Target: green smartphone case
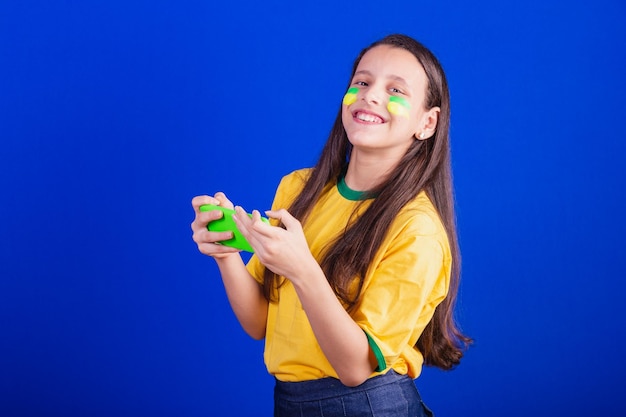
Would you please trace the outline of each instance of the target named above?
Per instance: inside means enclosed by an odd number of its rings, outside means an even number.
[[[233,233],[233,237],[234,238],[218,242],[218,243],[245,251],[253,253],[253,249],[238,229],[232,217],[236,210],[214,205],[201,205],[199,208],[201,212],[205,212],[213,210],[219,210],[223,212],[223,217],[219,219],[209,222],[207,226],[208,231],[219,232],[229,231]],[[269,220],[265,217],[261,217],[261,220],[269,224]],[[253,215],[247,214],[251,217]]]

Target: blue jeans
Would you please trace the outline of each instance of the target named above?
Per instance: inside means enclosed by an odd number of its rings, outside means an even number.
[[[276,380],[274,392],[274,400],[275,404],[274,417],[289,417],[293,416],[304,417],[365,417],[369,416],[384,417],[397,417],[401,416],[420,417],[432,417],[433,413],[423,403],[412,379],[405,375],[400,375],[391,370],[385,374],[377,376],[369,379],[357,387],[348,387],[342,384],[338,379],[330,378],[299,382],[283,382]]]

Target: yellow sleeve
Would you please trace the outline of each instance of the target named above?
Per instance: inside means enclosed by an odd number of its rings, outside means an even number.
[[[413,347],[434,313],[435,307],[444,299],[448,289],[450,270],[450,256],[447,241],[440,228],[428,215],[418,215],[414,222],[399,230],[388,239],[370,270],[366,279],[361,300],[352,315],[354,319],[363,329],[367,335],[373,350],[379,360],[379,372],[392,365],[402,356],[405,361],[411,361],[411,357],[419,354],[414,351]]]

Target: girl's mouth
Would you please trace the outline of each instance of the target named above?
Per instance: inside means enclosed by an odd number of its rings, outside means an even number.
[[[374,114],[361,111],[356,111],[353,117],[358,120],[363,122],[376,124],[380,124],[384,122],[384,120],[380,117]]]

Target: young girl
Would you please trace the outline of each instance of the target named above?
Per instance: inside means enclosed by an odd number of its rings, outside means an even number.
[[[470,340],[455,327],[453,311],[459,280],[459,253],[456,236],[449,147],[449,94],[444,73],[436,57],[420,43],[404,35],[390,35],[364,49],[354,63],[351,80],[338,115],[316,167],[296,171],[283,178],[277,190],[272,209],[265,214],[272,219],[272,226],[262,222],[256,210],[250,219],[242,208],[237,206],[234,222],[256,252],[246,266],[236,250],[217,243],[232,237],[230,232],[208,232],[208,223],[221,217],[221,211],[199,212],[199,205],[212,204],[234,207],[223,193],[194,197],[193,238],[201,252],[216,259],[231,306],[245,331],[255,339],[265,338],[264,359],[269,372],[276,377],[274,416],[417,416],[432,415],[422,401],[413,381],[420,373],[423,364],[449,369],[457,365]]]

